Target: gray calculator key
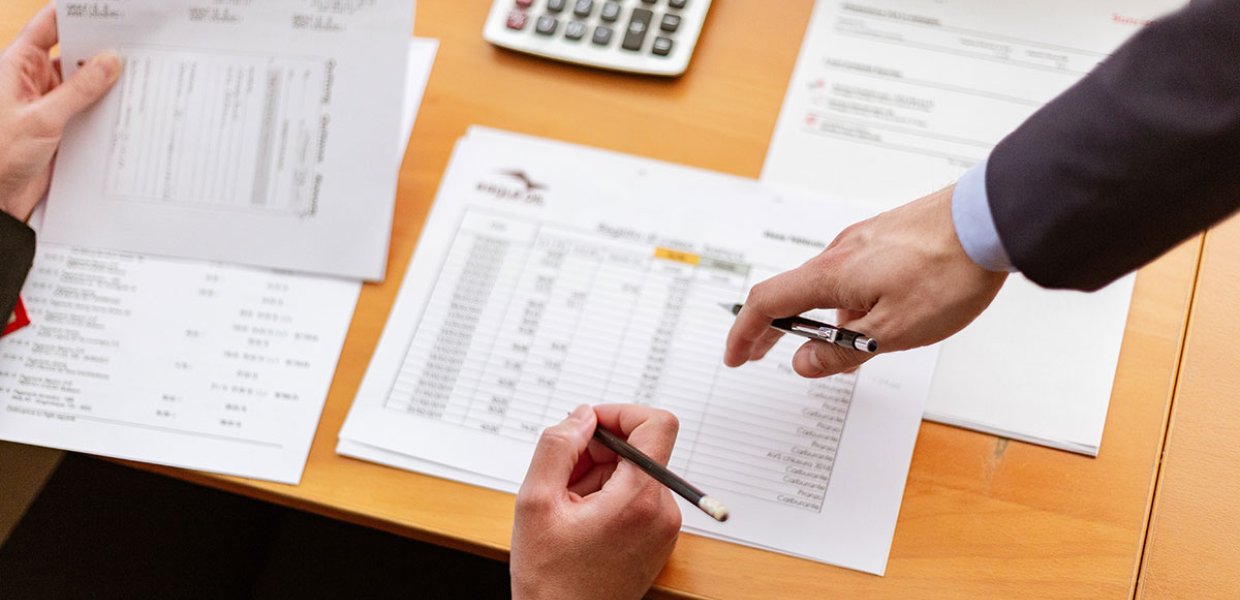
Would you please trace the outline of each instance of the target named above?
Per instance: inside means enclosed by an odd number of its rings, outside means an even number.
[[[687,0],[669,0],[669,6],[674,9],[683,9],[687,4]]]
[[[613,34],[612,28],[605,26],[599,26],[595,28],[592,38],[592,42],[597,45],[605,46],[609,44],[612,38]]]
[[[576,0],[573,11],[576,16],[585,18],[591,15],[594,3],[593,0]]]
[[[558,13],[563,11],[566,6],[567,0],[548,0],[546,7],[547,11],[554,13]]]
[[[579,40],[583,38],[589,28],[582,22],[576,20],[567,22],[565,32],[565,38],[571,40]]]
[[[550,35],[554,34],[558,27],[558,19],[548,15],[543,15],[537,19],[535,29],[536,33],[543,35]]]
[[[670,38],[659,36],[661,37],[656,37],[651,50],[653,54],[660,56],[668,56],[673,49],[674,43]]]
[[[617,20],[621,13],[621,6],[619,2],[609,1],[604,4],[600,14],[601,19],[606,22],[613,22]]]
[[[677,31],[681,23],[682,19],[679,15],[673,14],[664,14],[661,20],[660,28],[666,32],[673,33]]]
[[[635,51],[640,50],[648,33],[654,13],[650,10],[638,8],[634,8],[622,44],[622,48]]]

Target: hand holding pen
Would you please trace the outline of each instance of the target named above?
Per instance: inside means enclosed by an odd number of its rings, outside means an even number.
[[[681,510],[669,489],[635,465],[594,440],[598,427],[616,433],[656,464],[665,465],[670,458],[679,426],[672,413],[639,405],[580,406],[566,420],[543,431],[516,502],[511,563],[513,598],[638,598],[644,594],[672,552],[681,526]]]
[[[792,334],[808,339],[836,345],[844,348],[872,354],[878,351],[878,342],[864,334],[841,327],[820,322],[798,316],[773,319],[770,324],[771,329],[784,333]],[[737,317],[743,309],[743,304],[732,304],[722,303],[719,305]]]
[[[764,357],[784,333],[770,328],[774,320],[799,315],[814,309],[836,309],[840,326],[878,341],[878,352],[901,351],[937,343],[963,329],[993,300],[1008,274],[988,271],[975,264],[965,252],[955,232],[952,213],[952,187],[844,229],[822,253],[800,266],[756,285],[746,299],[728,338],[724,363],[733,367]],[[801,347],[793,358],[793,369],[804,377],[823,377],[854,369],[878,354],[813,339]]]

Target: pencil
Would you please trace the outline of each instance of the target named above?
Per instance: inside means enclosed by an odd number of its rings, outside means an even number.
[[[627,460],[719,522],[727,521],[729,514],[728,509],[719,501],[707,495],[681,477],[672,472],[618,436],[600,426],[595,429],[594,438],[619,456]]]

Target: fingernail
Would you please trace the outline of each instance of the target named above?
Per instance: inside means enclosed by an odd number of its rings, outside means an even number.
[[[588,418],[592,410],[590,406],[585,404],[582,404],[575,409],[571,414],[570,412],[568,419],[574,421],[580,421],[584,422],[589,420]]]
[[[104,51],[94,58],[90,63],[108,80],[114,79],[118,75],[121,68],[121,61],[119,55],[112,51]]]
[[[807,361],[814,372],[813,375],[818,375],[825,372],[825,369],[820,360],[814,344],[808,344],[800,351],[808,353]]]
[[[594,424],[592,417],[593,413],[593,408],[588,405],[584,404],[577,407],[569,416],[567,421],[575,426],[585,435],[592,435]]]

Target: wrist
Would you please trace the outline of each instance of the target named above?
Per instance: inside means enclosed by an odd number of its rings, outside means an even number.
[[[985,270],[995,272],[1011,272],[1015,270],[997,231],[990,208],[986,185],[987,160],[984,160],[968,170],[950,190],[952,228],[963,251],[972,262]]]

